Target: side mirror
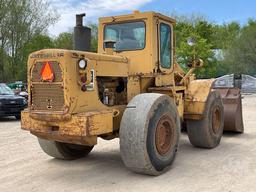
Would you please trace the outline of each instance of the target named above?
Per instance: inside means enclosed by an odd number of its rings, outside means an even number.
[[[203,66],[203,60],[199,59],[194,59],[189,65],[188,63],[188,67],[190,67],[190,69],[187,73],[182,79],[180,82],[182,85],[186,79],[193,73],[196,68],[199,68]]]
[[[190,37],[187,39],[187,44],[190,46],[194,46],[196,44],[196,40],[194,38]]]
[[[202,67],[204,63],[202,59],[193,59],[195,60],[191,60],[193,61],[189,64],[188,65],[189,68],[198,68]]]

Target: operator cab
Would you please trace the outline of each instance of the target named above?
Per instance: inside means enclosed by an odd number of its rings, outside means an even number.
[[[158,13],[151,12],[141,13],[137,11],[132,14],[114,17],[101,18],[99,21],[99,30],[98,53],[108,53],[106,50],[106,43],[110,42],[114,42],[111,54],[124,56],[128,58],[130,62],[129,74],[135,74],[140,73],[144,74],[159,73],[170,73],[173,71],[174,55],[173,25],[175,24],[175,20]]]

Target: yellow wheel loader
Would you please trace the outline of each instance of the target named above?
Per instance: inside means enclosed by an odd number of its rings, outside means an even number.
[[[240,90],[231,88],[227,89],[214,89],[214,79],[202,80],[196,80],[193,71],[197,68],[202,67],[203,63],[200,59],[194,59],[190,64],[189,72],[185,73],[175,60],[175,36],[174,32],[175,20],[159,13],[135,11],[133,14],[101,18],[99,20],[98,53],[89,52],[90,48],[90,28],[83,26],[83,15],[77,15],[77,24],[74,30],[74,50],[48,49],[41,50],[30,54],[27,67],[29,100],[28,109],[22,112],[21,127],[36,136],[43,151],[53,157],[61,159],[74,159],[85,156],[90,153],[99,138],[110,140],[119,137],[121,156],[126,167],[134,172],[151,175],[158,175],[167,170],[173,162],[178,149],[181,125],[186,123],[189,140],[195,147],[214,148],[219,144],[225,128],[232,131],[243,132],[243,127]]]

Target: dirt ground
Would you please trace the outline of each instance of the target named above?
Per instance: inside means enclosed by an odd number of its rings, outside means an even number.
[[[190,145],[187,135],[183,133],[181,139],[179,153],[170,171],[158,177],[139,175],[131,172],[124,167],[119,152],[119,140],[107,141],[99,140],[99,144],[95,147],[92,153],[86,158],[73,161],[64,161],[53,159],[42,152],[35,137],[26,132],[21,130],[19,122],[11,118],[0,119],[0,192],[8,191],[13,192],[22,191],[42,191],[46,192],[65,191],[109,191],[113,192],[118,191],[155,191],[160,192],[175,191],[194,192],[203,191],[240,192],[244,191],[249,192],[256,192],[256,96],[246,96],[243,100],[243,113],[244,117],[245,133],[241,135],[237,134],[225,133],[220,146],[212,150],[201,149],[195,148]]]

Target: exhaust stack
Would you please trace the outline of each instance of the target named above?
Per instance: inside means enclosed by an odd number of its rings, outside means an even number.
[[[77,14],[76,17],[76,26],[74,28],[74,50],[83,51],[90,51],[91,37],[91,29],[89,27],[83,26],[83,17],[87,16],[86,15],[85,13],[81,14]]]

